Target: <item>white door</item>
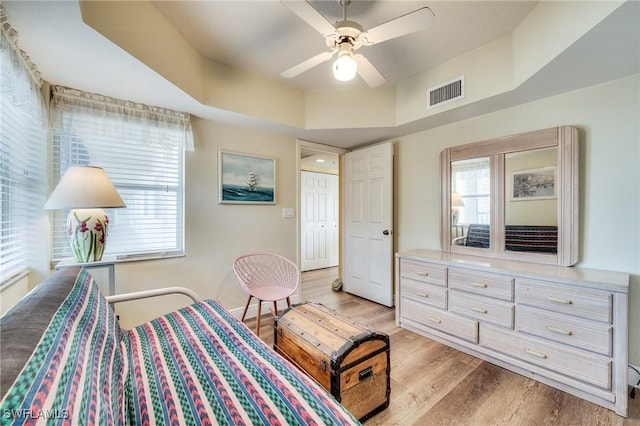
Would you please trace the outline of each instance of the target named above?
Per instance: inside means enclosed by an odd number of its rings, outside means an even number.
[[[338,176],[330,174],[302,171],[301,176],[302,197],[301,204],[301,269],[304,271],[332,267],[338,265]]]
[[[345,154],[344,181],[344,229],[343,286],[345,291],[387,306],[393,306],[393,240],[392,236],[393,212],[393,147],[391,142],[355,151]]]

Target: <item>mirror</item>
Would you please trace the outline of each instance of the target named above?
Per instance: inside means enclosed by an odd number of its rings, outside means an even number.
[[[441,153],[442,183],[441,240],[443,251],[567,266],[577,263],[578,247],[578,155],[577,128],[562,126],[491,140],[448,148]]]

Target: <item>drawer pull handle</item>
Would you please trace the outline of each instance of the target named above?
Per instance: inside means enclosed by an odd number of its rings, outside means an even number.
[[[420,291],[416,291],[416,295],[422,297],[428,298],[429,297],[428,293]]]
[[[488,312],[486,308],[484,308],[476,306],[472,306],[469,308],[473,311],[480,313],[486,314]]]
[[[427,319],[432,322],[439,324],[441,323],[441,320],[433,317],[428,317]]]
[[[483,288],[487,288],[487,284],[483,283],[473,282],[471,284],[472,287]]]
[[[543,353],[539,352],[529,348],[525,348],[525,352],[539,358],[546,359],[547,357],[547,355]]]
[[[423,271],[419,271],[415,273],[418,275],[423,276],[427,276],[430,274],[427,272]]]
[[[548,300],[552,302],[560,303],[565,304],[572,304],[572,300],[569,299],[559,298],[552,296],[548,296]]]
[[[569,336],[573,334],[571,330],[568,330],[555,327],[551,325],[548,325],[547,329],[553,332]]]

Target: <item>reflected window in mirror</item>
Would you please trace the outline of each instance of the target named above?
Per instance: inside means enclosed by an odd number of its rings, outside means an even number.
[[[470,247],[483,248],[490,248],[490,235],[489,231],[491,195],[490,190],[490,159],[486,157],[451,162],[451,185],[452,189],[451,204],[452,244]]]

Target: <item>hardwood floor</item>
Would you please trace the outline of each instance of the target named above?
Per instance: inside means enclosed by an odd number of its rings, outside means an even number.
[[[391,357],[391,400],[388,408],[365,422],[366,425],[578,425],[640,425],[640,394],[634,399],[629,399],[629,416],[625,419],[606,409],[471,356],[411,332],[395,327],[395,310],[342,292],[331,291],[331,284],[337,276],[336,268],[303,273],[302,298],[322,303],[373,329],[387,333],[390,337]],[[273,319],[265,316],[262,320],[260,337],[269,344],[273,344]],[[254,321],[248,321],[247,326],[255,327]]]

